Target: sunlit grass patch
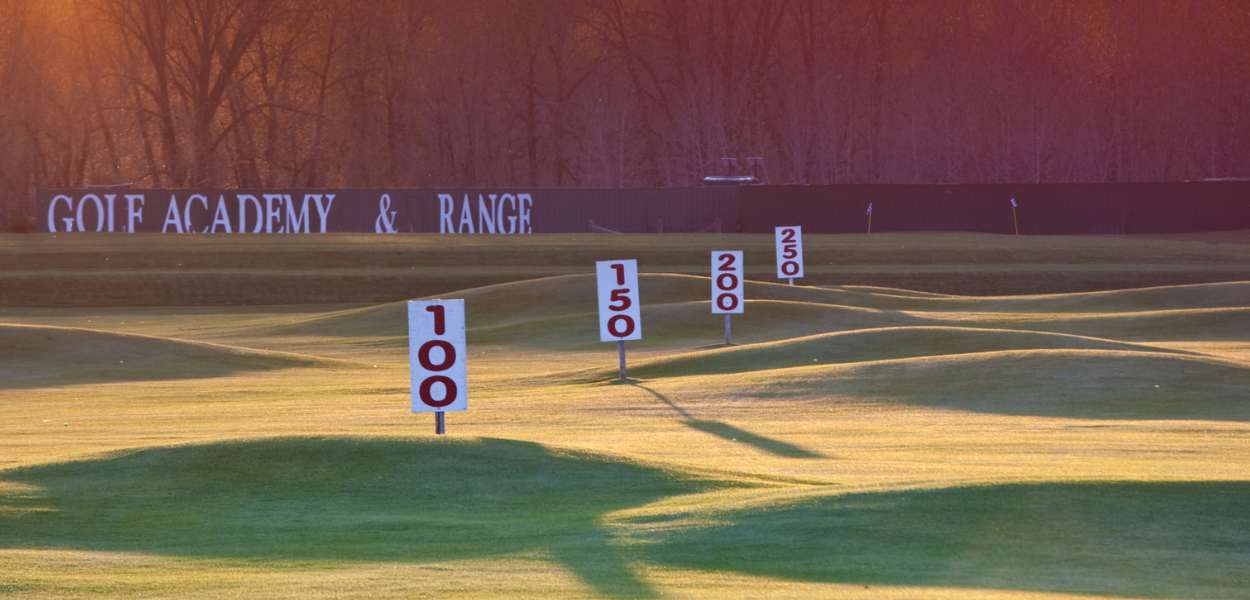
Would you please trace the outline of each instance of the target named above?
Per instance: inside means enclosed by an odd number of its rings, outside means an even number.
[[[1194,419],[1250,421],[1250,400],[1243,391],[1250,385],[1250,368],[1237,362],[1182,354],[1131,352],[1107,350],[1019,350],[923,357],[826,366],[811,366],[725,376],[724,385],[738,390],[747,397],[819,400],[830,394],[874,399],[882,402],[1000,414],[1096,419]]]
[[[339,365],[333,361],[306,355],[250,349],[210,343],[80,328],[0,324],[0,388],[97,382],[198,378],[220,376],[242,371],[306,367],[332,368]]]
[[[932,356],[958,355],[1011,350],[1117,350],[1127,352],[1146,352],[1179,353],[1168,349],[1079,336],[994,329],[939,327],[900,327],[883,329],[869,328],[845,332],[799,337],[777,342],[720,348],[699,352],[689,352],[646,361],[630,369],[633,376],[645,378],[744,372],[792,367],[865,362]]]

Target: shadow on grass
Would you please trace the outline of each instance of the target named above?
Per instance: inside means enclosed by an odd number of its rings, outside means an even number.
[[[1250,482],[1027,484],[825,497],[789,507],[775,506],[716,515],[719,525],[674,531],[653,530],[638,535],[649,561],[673,567],[746,573],[781,579],[858,584],[1006,589],[1135,597],[1202,598],[1250,598],[1245,578],[1250,562]]]
[[[602,595],[623,598],[654,597],[655,592],[629,569],[630,558],[612,544],[600,518],[607,512],[641,505],[669,496],[711,489],[715,483],[695,481],[659,470],[587,454],[557,453],[537,444],[494,439],[471,442],[445,440],[414,442],[333,438],[284,439],[151,449],[95,460],[25,468],[0,474],[0,480],[33,486],[30,493],[0,493],[0,547],[49,547],[191,556],[282,560],[445,561],[537,550],[553,557]]]
[[[775,439],[755,434],[722,422],[691,419],[686,419],[681,422],[690,427],[722,438],[729,441],[747,444],[767,453],[786,458],[823,458],[820,454],[809,451],[799,446]]]
[[[217,558],[416,562],[452,561],[535,551],[552,557],[600,595],[613,598],[652,598],[659,594],[632,570],[637,561],[670,567],[750,574],[798,581],[1004,589],[1139,597],[1250,598],[1244,579],[1250,558],[1250,482],[1112,483],[1026,484],[832,496],[717,514],[713,525],[690,528],[630,527],[624,534],[603,524],[603,514],[675,496],[728,486],[589,454],[560,453],[533,443],[489,439],[477,441],[435,440],[414,442],[337,438],[286,438],[132,451],[100,459],[16,469],[1,473],[0,548],[63,548]]]
[[[809,451],[799,446],[764,436],[758,435],[722,422],[696,419],[689,413],[655,390],[630,380],[629,384],[650,394],[666,404],[683,417],[682,423],[694,429],[720,437],[728,441],[750,445],[761,451],[778,456],[789,458],[823,458],[820,454]]]

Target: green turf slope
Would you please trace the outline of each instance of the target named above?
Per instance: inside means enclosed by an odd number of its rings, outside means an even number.
[[[895,327],[883,329],[867,329],[794,338],[776,342],[719,348],[707,351],[685,353],[647,360],[635,365],[630,371],[633,376],[645,378],[734,373],[802,366],[880,361],[921,357],[948,356],[1014,350],[1112,350],[1147,353],[1179,353],[1173,350],[1070,335],[1002,330],[946,327]]]
[[[813,334],[910,325],[929,326],[948,324],[948,313],[960,313],[959,326],[1016,329],[1133,340],[1208,339],[1238,339],[1250,335],[1250,323],[1244,307],[1250,304],[1250,283],[1224,283],[1098,292],[1016,297],[968,297],[913,293],[882,288],[823,288],[747,282],[745,314],[733,316],[735,332],[746,342],[772,341]],[[480,343],[586,347],[597,344],[597,299],[594,275],[569,275],[487,286],[436,297],[465,299],[469,339]],[[700,276],[640,274],[644,337],[640,345],[688,343],[698,345],[714,341],[723,317],[710,314],[710,278]],[[406,309],[403,301],[339,311],[273,329],[273,333],[288,335],[367,336],[407,336]]]
[[[720,377],[716,384],[728,394],[765,403],[770,398],[802,399],[819,402],[849,398],[995,414],[1119,420],[1184,419],[1250,421],[1250,369],[1241,363],[1179,354],[1070,349],[1066,350],[1021,350],[948,355],[825,366],[801,367]]]
[[[0,387],[14,388],[115,381],[157,380],[214,377],[245,371],[268,370],[297,367],[332,367],[336,362],[305,355],[249,349],[224,345],[80,328],[0,324]]]
[[[0,547],[25,546],[251,560],[437,562],[496,557],[523,552],[542,552],[583,578],[588,585],[609,597],[649,595],[646,584],[633,576],[627,566],[631,557],[612,545],[603,515],[672,496],[742,485],[714,481],[603,456],[552,449],[533,443],[499,439],[407,441],[351,438],[280,438],[122,452],[102,458],[0,472],[0,482],[20,483],[26,491],[0,493]]]
[[[409,441],[331,437],[270,439],[148,449],[2,472],[0,494],[0,547],[24,546],[219,559],[453,564],[457,561],[539,552],[576,575],[600,598],[657,598],[657,592],[634,572],[637,564],[747,574],[797,581],[983,589],[988,588],[1143,597],[1246,597],[1243,568],[1250,537],[1250,514],[1243,509],[1250,485],[1244,482],[1117,482],[1016,484],[845,494],[830,486],[807,486],[803,499],[690,514],[616,518],[613,513],[666,499],[744,487],[744,482],[690,475],[607,456],[564,451],[533,443],[494,439]],[[1191,595],[1193,582],[1200,582],[1201,596]]]
[[[1245,284],[1212,284],[1106,292],[999,298],[969,298],[874,288],[819,288],[752,283],[744,315],[733,315],[732,347],[723,346],[723,316],[710,314],[708,277],[643,274],[643,340],[626,344],[629,348],[663,354],[630,359],[630,377],[641,380],[718,376],[715,387],[740,390],[744,397],[814,398],[851,394],[884,401],[996,413],[1101,418],[1170,418],[1250,420],[1241,390],[1250,383],[1246,366],[1228,360],[1151,345],[1161,341],[1236,340],[1250,338],[1250,310],[1238,306],[1250,288]],[[465,299],[469,344],[522,350],[605,352],[603,367],[544,374],[540,369],[526,374],[532,382],[579,384],[613,379],[617,370],[609,358],[613,349],[598,340],[594,278],[590,275],[570,275],[488,286],[445,296]],[[343,310],[271,327],[268,334],[284,336],[381,337],[397,349],[406,343],[406,307],[400,302]],[[244,360],[228,353],[215,363],[219,373],[238,367],[225,360]],[[102,378],[121,365],[99,364],[93,377]],[[275,357],[248,354],[251,368]]]
[[[735,569],[772,578],[881,585],[995,588],[1141,598],[1248,598],[1244,577],[1250,542],[1250,514],[1243,504],[1250,482],[1198,482],[1160,483],[1100,482],[996,485],[913,491],[824,496],[782,506],[732,511],[717,515],[707,526],[674,530],[661,527],[640,527],[636,540],[655,563],[707,570]],[[951,597],[979,597],[975,589]]]
[[[414,234],[383,236],[368,234],[335,234],[296,236],[189,235],[76,233],[0,235],[0,305],[38,307],[246,305],[389,302],[494,284],[593,271],[595,260],[636,259],[642,273],[708,274],[710,250],[742,250],[748,279],[776,282],[775,236],[755,234],[561,234],[510,236]],[[916,233],[804,236],[805,277],[796,283],[819,286],[854,284],[974,295],[1046,293],[1141,288],[1165,285],[1250,280],[1250,233],[1224,232],[1165,239],[1128,236],[1022,236],[951,233]]]

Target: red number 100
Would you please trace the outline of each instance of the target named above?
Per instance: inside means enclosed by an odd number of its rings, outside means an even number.
[[[436,408],[440,408],[450,405],[456,400],[458,391],[456,384],[452,379],[444,375],[435,375],[424,379],[418,389],[418,394],[424,404]],[[444,371],[452,367],[456,361],[456,353],[454,345],[447,341],[438,339],[425,342],[419,349],[417,358],[421,366],[428,371],[437,372]],[[436,335],[444,335],[446,331],[444,306],[439,305],[431,305],[426,307],[427,311],[433,314],[434,320],[434,331]],[[435,383],[443,384],[444,390],[443,399],[437,400],[433,398],[432,388]],[[442,362],[436,364],[431,360],[430,353],[435,348],[439,348],[443,354]]]

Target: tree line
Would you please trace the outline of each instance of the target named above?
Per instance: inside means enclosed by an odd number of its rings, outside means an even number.
[[[1114,182],[1250,177],[1250,2],[1243,0],[204,0],[0,0],[0,229],[30,229],[34,188],[129,184],[139,187],[420,187],[509,186],[658,187],[698,185],[705,175],[724,174],[721,157],[763,156],[760,178],[770,184]]]

